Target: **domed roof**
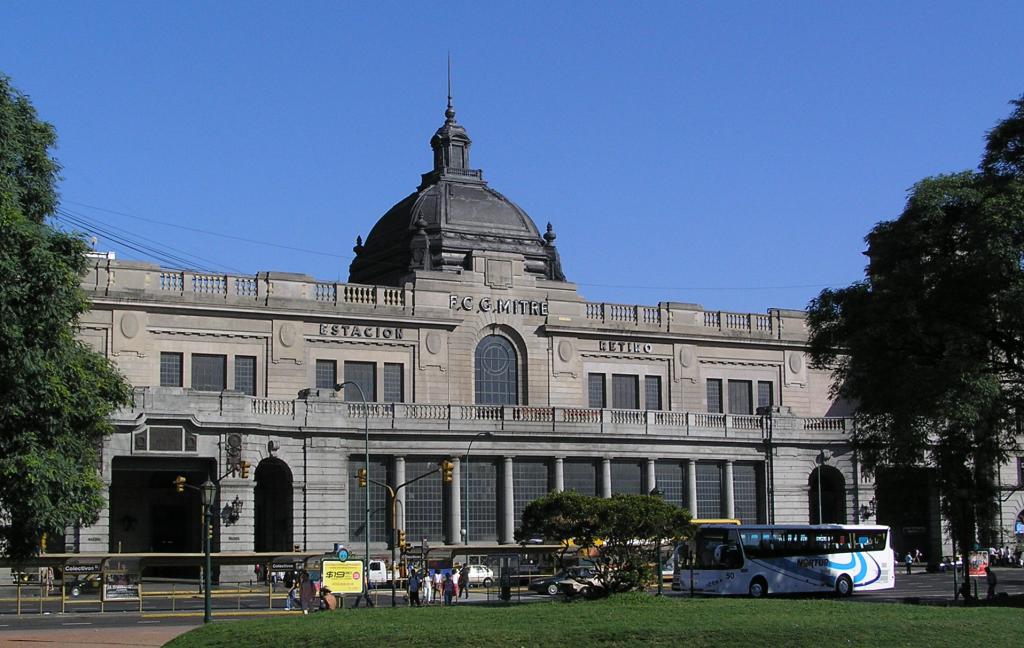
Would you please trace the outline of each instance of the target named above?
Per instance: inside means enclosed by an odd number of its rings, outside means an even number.
[[[468,168],[468,157],[471,141],[463,127],[456,123],[450,97],[445,122],[432,137],[431,146],[434,152],[434,169],[422,176],[422,181],[417,190],[392,207],[373,227],[364,244],[357,241],[355,258],[351,264],[349,281],[356,283],[399,285],[410,272],[418,269],[457,271],[467,267],[472,250],[498,251],[522,254],[526,259],[526,272],[551,279],[564,280],[553,244],[554,235],[550,233],[543,238],[531,218],[514,203],[487,185],[481,171]]]

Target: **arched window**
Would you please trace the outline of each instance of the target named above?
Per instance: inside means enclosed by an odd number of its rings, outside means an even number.
[[[518,379],[517,356],[514,348],[507,338],[497,335],[488,335],[482,339],[477,347],[475,355],[475,403],[483,405],[518,405]]]

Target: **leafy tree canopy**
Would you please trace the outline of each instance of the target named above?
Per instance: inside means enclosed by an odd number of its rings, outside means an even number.
[[[922,179],[911,189],[904,211],[897,220],[878,223],[866,238],[868,262],[865,279],[845,288],[824,290],[809,306],[810,347],[814,362],[833,369],[833,393],[858,403],[854,440],[868,470],[891,466],[924,465],[934,466],[945,512],[964,548],[973,545],[978,524],[984,541],[989,537],[996,499],[995,468],[1014,449],[1018,428],[1013,424],[1022,404],[1024,345],[1024,173],[1021,144],[1024,140],[1024,98],[1014,101],[1014,114],[990,131],[981,170]]]
[[[651,579],[650,564],[655,560],[654,547],[657,543],[673,541],[689,534],[691,529],[689,512],[665,502],[661,497],[646,495],[615,495],[609,499],[588,496],[571,491],[549,494],[530,503],[524,509],[521,526],[516,532],[516,540],[522,543],[535,536],[560,542],[567,551],[572,543],[585,554],[593,557],[599,579],[610,593],[640,589]]]
[[[77,318],[90,307],[78,284],[86,266],[86,245],[78,238],[53,229],[44,222],[57,206],[55,184],[59,166],[48,154],[55,141],[54,128],[38,120],[30,103],[0,74],[0,346],[0,437],[4,446],[0,458],[0,554],[19,558],[36,553],[43,532],[60,533],[70,524],[93,522],[103,505],[102,481],[98,474],[98,446],[110,429],[107,417],[117,406],[128,402],[129,386],[110,363],[76,339]]]

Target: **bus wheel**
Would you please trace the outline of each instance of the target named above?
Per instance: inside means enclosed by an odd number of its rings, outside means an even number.
[[[836,593],[838,596],[845,597],[850,596],[853,592],[853,585],[851,580],[848,575],[843,574],[837,579],[835,587]]]
[[[766,596],[768,592],[767,584],[763,578],[759,577],[755,577],[750,583],[748,591],[750,598],[762,598]]]

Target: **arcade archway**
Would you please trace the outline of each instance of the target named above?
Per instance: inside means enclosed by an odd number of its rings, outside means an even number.
[[[847,520],[846,515],[846,496],[845,479],[839,470],[831,466],[824,465],[816,468],[811,472],[808,482],[809,490],[808,504],[809,508],[809,519],[812,524],[845,524]]]
[[[254,550],[258,552],[279,551],[291,551],[293,547],[293,479],[291,471],[285,462],[277,458],[272,457],[262,460],[258,465],[255,472],[256,485],[254,490],[255,508]]]

